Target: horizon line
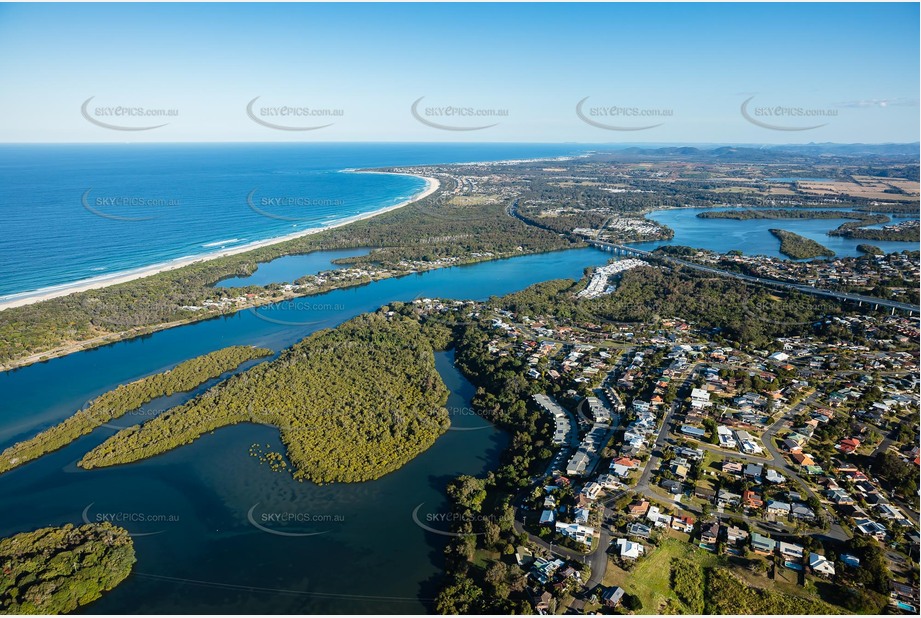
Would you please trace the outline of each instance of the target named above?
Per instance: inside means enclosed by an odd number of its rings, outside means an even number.
[[[427,145],[431,144],[460,145],[532,145],[615,146],[624,147],[647,146],[736,146],[759,147],[796,146],[821,146],[825,145],[848,146],[921,146],[921,141],[845,142],[830,141],[818,142],[708,142],[704,141],[692,142],[663,141],[651,142],[590,142],[568,141],[449,141],[350,140],[317,141],[207,140],[195,141],[100,141],[96,142],[74,141],[0,141],[0,146],[21,145],[186,145],[209,144],[262,144],[295,145],[367,144],[414,144]]]

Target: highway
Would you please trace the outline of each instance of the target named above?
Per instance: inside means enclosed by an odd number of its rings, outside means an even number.
[[[793,290],[808,294],[841,300],[868,304],[906,312],[910,315],[921,313],[921,307],[907,303],[849,293],[831,291],[813,287],[803,284],[799,284],[735,273],[661,254],[638,249],[623,245],[588,239],[588,243],[603,249],[612,250],[652,259],[659,259],[700,271],[712,274],[736,279],[752,283]]]

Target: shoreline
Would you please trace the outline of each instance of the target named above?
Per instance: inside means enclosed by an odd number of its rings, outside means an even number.
[[[69,295],[75,293],[112,286],[181,268],[189,265],[247,252],[336,228],[393,211],[429,196],[440,188],[440,181],[435,178],[399,172],[393,172],[353,170],[341,170],[347,173],[363,173],[386,174],[409,176],[422,179],[427,183],[424,188],[406,200],[394,205],[348,217],[333,223],[243,245],[194,256],[182,257],[165,262],[109,274],[70,283],[54,285],[37,290],[11,294],[0,298],[0,311]]]

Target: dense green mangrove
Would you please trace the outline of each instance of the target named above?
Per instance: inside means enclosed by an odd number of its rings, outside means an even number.
[[[50,527],[18,534],[0,540],[0,614],[62,614],[71,612],[96,600],[123,581],[130,573],[136,559],[132,540],[126,530],[105,522],[75,527],[69,524],[62,527]]]
[[[272,350],[247,346],[231,346],[181,363],[172,369],[118,387],[101,395],[84,408],[62,422],[43,431],[34,437],[11,446],[0,454],[0,474],[68,445],[76,439],[156,398],[190,390],[239,366],[245,362],[273,354]]]
[[[187,443],[221,427],[247,422],[278,426],[296,477],[317,482],[354,482],[374,479],[395,470],[426,449],[450,426],[445,404],[448,392],[435,368],[434,349],[447,346],[449,332],[442,327],[423,326],[416,320],[383,311],[362,315],[333,329],[320,331],[285,351],[278,359],[257,366],[232,377],[189,402],[164,413],[142,425],[120,431],[85,456],[78,464],[87,469],[139,461]]]

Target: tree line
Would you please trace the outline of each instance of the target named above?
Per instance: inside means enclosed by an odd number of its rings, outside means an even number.
[[[61,448],[101,426],[157,398],[191,390],[203,383],[237,367],[246,362],[273,354],[272,350],[247,346],[231,346],[181,363],[172,369],[118,387],[105,393],[62,422],[47,429],[30,439],[14,444],[0,454],[0,474]]]

